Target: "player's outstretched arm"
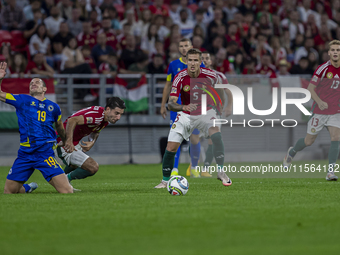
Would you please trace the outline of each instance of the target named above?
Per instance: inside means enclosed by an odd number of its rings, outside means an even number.
[[[169,97],[172,83],[170,82],[172,81],[166,81],[163,91],[162,99],[161,110],[161,114],[164,119],[165,119],[167,114],[167,110],[165,106],[166,103]]]
[[[6,100],[6,93],[1,90],[1,85],[2,81],[6,74],[7,63],[5,62],[0,62],[0,101],[1,101],[5,102]]]
[[[64,146],[66,143],[66,132],[64,128],[62,120],[61,119],[59,120],[56,122],[55,121],[55,126],[59,136],[60,136],[61,139]]]
[[[319,110],[324,110],[328,108],[328,104],[320,99],[320,98],[315,91],[316,86],[314,84],[310,83],[309,82],[308,90],[310,91],[312,99],[317,103],[319,108],[321,109]]]
[[[178,97],[172,96],[170,96],[168,104],[169,110],[177,112],[182,111],[188,111],[190,112],[197,109],[197,104],[181,105],[177,103]]]

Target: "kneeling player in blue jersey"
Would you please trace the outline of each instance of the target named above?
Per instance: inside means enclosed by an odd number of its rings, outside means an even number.
[[[56,144],[56,134],[53,128],[53,122],[64,143],[66,140],[66,133],[61,118],[61,111],[59,106],[55,103],[45,98],[45,93],[47,90],[46,85],[43,80],[36,78],[32,79],[29,86],[29,95],[21,94],[17,95],[6,93],[1,91],[1,83],[6,73],[7,62],[0,62],[0,100],[15,107],[18,119],[20,138],[20,148],[18,152],[18,156],[8,174],[5,185],[4,194],[23,193],[29,193],[37,188],[37,183],[24,184],[30,177],[36,168],[39,170],[47,181],[60,193],[73,193],[73,188],[69,183],[63,170],[54,157],[54,152],[53,148]],[[72,150],[72,148],[66,148],[66,150]]]

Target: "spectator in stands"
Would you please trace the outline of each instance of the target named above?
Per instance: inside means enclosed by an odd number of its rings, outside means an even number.
[[[0,24],[1,24],[3,30],[9,30],[7,31],[16,30],[23,30],[25,26],[25,20],[24,15],[22,9],[16,4],[16,0],[7,0],[7,6],[2,7],[1,12]]]
[[[122,72],[122,70],[119,72],[125,73],[136,74],[140,74],[145,75],[148,71],[148,56],[144,54],[141,54],[136,58],[135,63],[134,63],[129,66],[127,71]]]
[[[227,50],[224,48],[220,48],[216,54],[215,63],[216,70],[223,73],[224,74],[228,73],[230,74],[234,72],[233,67],[227,59]]]
[[[212,6],[210,0],[201,0],[199,4],[199,6],[203,11],[204,9],[203,19],[203,23],[207,26],[214,18],[214,11]]]
[[[80,20],[83,21],[88,20],[89,18],[89,14],[87,10],[86,9],[86,0],[79,0],[76,2],[76,6],[79,8],[80,12]]]
[[[115,77],[117,75],[118,69],[118,58],[116,54],[112,52],[113,53],[108,54],[108,56],[107,60],[100,65],[98,69],[99,69],[99,73],[108,74],[109,74],[113,77]],[[109,83],[114,83],[112,82],[106,82]]]
[[[170,44],[167,54],[167,63],[169,63],[179,58],[180,56],[180,54],[178,48],[178,43],[179,45],[178,41],[177,43],[174,42]]]
[[[180,32],[182,36],[183,37],[187,38],[191,38],[193,34],[194,24],[194,22],[193,21],[188,19],[188,14],[186,10],[184,9],[183,8],[180,12],[180,19],[174,22],[179,25]]]
[[[184,10],[188,13],[187,14],[188,20],[193,21],[194,19],[193,13],[192,13],[191,9],[188,8],[188,0],[180,0],[179,3],[178,10],[177,8],[177,12],[179,15],[181,11]]]
[[[113,7],[113,0],[102,0],[101,2],[100,9],[102,14],[104,14],[105,10],[107,10],[109,8]]]
[[[131,27],[137,25],[135,18],[134,10],[132,9],[130,9],[125,12],[125,19],[120,22],[121,26],[123,27],[126,23],[130,25]]]
[[[164,43],[162,41],[158,40],[155,43],[155,47],[156,51],[152,56],[152,57],[156,54],[162,55],[164,60],[166,59],[166,57],[164,47]]]
[[[288,63],[286,59],[281,59],[279,62],[279,69],[277,75],[278,77],[283,76],[287,76],[291,74],[288,71]]]
[[[45,58],[43,54],[38,52],[33,56],[33,60],[29,62],[26,68],[25,73],[32,74],[47,75],[45,76],[53,77],[54,73],[54,72],[53,68],[48,65]]]
[[[14,60],[11,66],[9,66],[9,71],[10,71],[9,75],[12,77],[16,77],[15,76],[19,77],[23,77],[25,70],[26,70],[27,62],[25,58],[21,53],[18,53],[14,55]]]
[[[206,49],[202,47],[203,43],[203,38],[200,36],[194,36],[192,40],[193,49],[194,48],[198,49],[202,52],[206,51]]]
[[[78,34],[77,39],[79,48],[85,45],[89,45],[91,49],[96,45],[96,37],[92,32],[91,24],[90,21],[86,20],[82,23],[82,32]]]
[[[320,24],[320,15],[316,12],[310,9],[311,5],[311,1],[309,0],[303,0],[301,5],[301,1],[299,4],[300,4],[297,8],[299,12],[301,21],[304,23],[307,22],[307,19],[310,14],[311,14],[314,16],[316,23],[316,24]]]
[[[104,33],[106,34],[107,41],[107,45],[111,46],[114,50],[117,50],[119,47],[118,42],[116,37],[115,32],[111,27],[111,21],[109,17],[107,16],[108,17],[103,17],[102,24],[102,29],[99,30],[97,34]]]
[[[149,8],[152,13],[152,14],[156,15],[160,15],[166,17],[170,16],[169,15],[167,7],[163,4],[163,0],[154,0],[154,1],[153,5],[150,5]]]
[[[323,13],[322,13],[321,17],[321,21],[319,27],[320,29],[322,24],[326,24],[328,29],[328,30],[332,31],[336,29],[338,26],[338,24],[334,21],[330,19],[329,18],[327,13],[325,12]]]
[[[2,43],[0,51],[0,56],[2,56],[3,60],[4,61],[6,62],[8,67],[11,66],[12,66],[13,61],[12,60],[11,51],[11,47],[10,43]]]
[[[71,0],[60,0],[57,6],[59,8],[61,16],[62,17],[66,20],[68,20],[72,19],[72,6],[73,4]]]
[[[318,51],[322,51],[322,50],[326,49],[326,45],[333,39],[330,31],[328,28],[327,24],[322,24],[320,28],[320,32],[314,38],[314,43]]]
[[[180,19],[178,10],[179,6],[179,0],[174,0],[170,2],[169,8],[168,13],[169,11],[169,16],[172,20],[174,22]]]
[[[101,10],[98,5],[98,0],[89,0],[91,1],[86,1],[88,2],[86,6],[87,11],[90,12],[91,12],[91,16],[92,15],[92,11],[95,11],[97,15],[96,16],[98,22],[100,22],[102,19],[102,14]],[[92,21],[92,18],[91,19]]]
[[[116,8],[111,5],[111,6],[106,9],[108,13],[107,14],[111,20],[111,26],[114,31],[115,31],[115,34],[118,34],[122,28],[120,24],[118,14]],[[105,17],[105,12],[104,15]]]
[[[313,70],[317,70],[316,69],[318,66],[318,59],[314,53],[310,51],[308,54],[308,58],[307,56],[309,63],[309,68]]]
[[[54,0],[46,0],[42,1],[42,2],[41,6],[45,13],[46,17],[49,17],[51,14],[51,9],[55,4],[54,5]]]
[[[277,68],[279,66],[279,62],[283,59],[285,59],[287,58],[287,54],[286,50],[282,47],[281,46],[280,42],[279,37],[273,36],[271,39],[271,43],[272,53],[271,51],[274,60],[274,64]]]
[[[282,35],[282,28],[280,22],[280,17],[277,15],[272,15],[272,19],[273,35],[278,36]]]
[[[126,37],[129,35],[131,35],[131,25],[127,23],[125,24],[124,24],[122,33],[117,36],[117,39],[120,46],[120,50],[121,48],[122,50],[126,48]]]
[[[72,11],[72,18],[67,20],[68,27],[70,28],[70,33],[74,36],[78,36],[82,31],[82,24],[79,19],[80,17],[80,9],[78,8],[73,8]]]
[[[60,16],[60,12],[58,7],[57,6],[53,6],[51,9],[50,14],[51,12],[51,16],[50,16],[44,20],[45,26],[46,24],[47,32],[49,37],[52,38],[59,32],[60,26],[60,24],[65,20],[61,17]]]
[[[150,24],[150,27],[149,25],[147,36],[143,37],[142,39],[140,48],[144,51],[145,54],[149,55],[150,58],[156,51],[155,46],[155,42],[158,40],[157,27],[155,24]]]
[[[319,56],[317,51],[313,48],[314,46],[314,39],[312,38],[306,38],[304,45],[304,47],[300,47],[295,53],[294,62],[296,64],[298,64],[301,57],[307,57],[310,51],[314,53],[317,59],[318,59]]]
[[[275,74],[276,67],[272,64],[271,57],[270,53],[266,53],[261,56],[261,61],[256,67],[256,71],[258,74],[267,75],[271,78],[273,78],[272,75],[273,72]]]
[[[244,3],[243,5],[242,3],[242,5],[238,7],[238,11],[243,15],[244,15],[248,12],[253,12],[253,0],[245,0]]]
[[[102,23],[98,22],[98,14],[96,10],[92,10],[90,13],[90,19],[92,28],[92,32],[95,34],[97,34],[97,33],[101,28],[101,24]]]
[[[196,10],[195,15],[195,24],[196,26],[200,26],[204,33],[204,38],[207,33],[207,29],[206,24],[202,21],[204,20],[204,16],[205,10],[201,8],[200,8]]]
[[[142,12],[142,16],[140,20],[136,23],[134,27],[134,31],[132,31],[133,34],[138,37],[138,41],[139,40],[144,37],[147,36],[149,26],[152,18],[151,11],[148,9],[144,9]]]
[[[239,53],[237,55],[236,53],[235,59],[233,65],[233,69],[235,74],[238,74],[236,75],[242,74],[244,67],[243,54]]]
[[[243,70],[242,74],[246,74],[251,75],[256,74],[256,60],[253,58],[251,58],[245,62],[245,66]]]
[[[233,20],[234,16],[234,14],[238,12],[239,11],[236,7],[236,0],[229,0],[228,2],[227,0],[226,6],[223,7],[223,11],[227,14],[227,18],[226,22],[228,22],[232,20]]]
[[[64,48],[65,47],[67,46],[69,41],[73,36],[69,31],[69,28],[66,22],[62,22],[60,25],[60,28],[58,33],[52,38],[53,43],[56,43],[61,42]]]
[[[262,10],[257,13],[257,19],[255,20],[259,21],[262,16],[265,16],[267,21],[271,23],[272,23],[272,14],[270,12],[270,4],[268,0],[264,0],[266,1],[263,1],[262,6]],[[267,24],[269,24],[268,22]]]
[[[128,70],[129,66],[134,63],[135,63],[136,59],[142,55],[144,55],[143,51],[137,48],[134,36],[130,35],[127,35],[126,42],[127,42],[126,47],[122,52],[120,58],[120,60],[122,64],[122,68],[121,72],[124,73],[124,70]]]
[[[294,40],[295,39],[297,34],[304,34],[305,31],[304,28],[303,24],[299,22],[299,16],[297,11],[294,10],[290,12],[289,19],[287,18],[281,21],[281,25],[284,29],[288,29],[289,31],[290,36],[290,40]]]
[[[99,66],[102,62],[107,61],[108,55],[110,53],[114,52],[113,48],[105,43],[107,43],[106,33],[102,33],[97,35],[97,45],[94,46],[92,50],[92,56],[95,61],[97,67],[99,67]]]
[[[155,54],[152,59],[152,61],[148,64],[147,68],[148,72],[146,73],[155,74],[164,74],[165,72],[165,68],[163,58],[164,57],[160,54]]]
[[[82,53],[78,47],[77,49],[77,41],[75,37],[71,37],[69,41],[67,46],[63,49],[62,56],[62,60],[60,70],[61,68],[61,73],[68,74],[90,74],[92,71],[89,65],[85,61],[83,56]]]
[[[208,45],[204,48],[206,48],[210,54],[216,55],[218,51],[222,48],[223,48],[223,46],[224,38],[220,36],[216,36],[212,41],[212,43],[210,44],[206,44]]]
[[[30,40],[29,45],[30,55],[34,55],[38,52],[43,53],[46,58],[47,63],[52,67],[54,67],[54,63],[53,58],[51,54],[51,44],[50,40],[47,35],[47,31],[45,26],[44,24],[40,24],[37,29],[37,33],[32,36]]]
[[[228,29],[228,33],[229,34],[225,35],[227,43],[233,41],[237,42],[240,47],[242,47],[242,44],[240,36],[239,36],[237,24],[233,23],[230,23]],[[220,29],[219,26],[218,29]]]
[[[164,41],[164,39],[168,36],[170,31],[169,30],[168,28],[164,26],[164,20],[163,16],[159,15],[156,15],[154,18],[154,22],[157,26],[158,36],[159,36],[159,40]]]
[[[205,38],[205,34],[201,27],[198,25],[197,24],[194,28],[193,33],[193,35],[191,39],[195,36],[199,36],[203,38],[201,39]],[[223,37],[225,35],[224,33]]]
[[[28,5],[23,8],[23,12],[25,16],[25,20],[28,21],[33,20],[34,18],[34,11],[37,10],[41,11],[42,14],[46,14],[45,13],[44,9],[41,8],[41,1],[39,0],[31,0],[30,3],[30,5]]]
[[[220,9],[215,9],[214,12],[214,17],[212,21],[209,24],[207,28],[207,39],[210,40],[211,40],[214,34],[218,32],[217,31],[218,26],[223,24],[226,25],[226,23],[224,19],[223,21],[223,16],[222,12],[224,12]]]
[[[90,67],[92,71],[92,73],[97,73],[97,68],[95,63],[91,55],[91,49],[89,45],[84,45],[81,49],[81,51],[83,55],[85,63],[89,64]]]
[[[28,40],[30,40],[31,36],[36,33],[38,27],[42,22],[42,14],[40,10],[38,9],[33,11],[34,18],[33,19],[26,22],[25,29],[23,33],[24,38],[25,38]]]
[[[323,50],[320,55],[319,65],[323,64],[324,63],[330,59],[329,55],[328,54],[328,50]]]
[[[298,62],[298,64],[293,66],[290,70],[290,73],[293,74],[308,74],[312,75],[314,71],[312,70],[314,69],[309,68],[309,62],[307,57],[301,57]]]

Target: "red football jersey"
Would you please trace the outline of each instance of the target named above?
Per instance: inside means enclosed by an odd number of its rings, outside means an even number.
[[[77,125],[74,130],[73,139],[73,144],[76,145],[85,137],[91,134],[92,133],[98,133],[110,123],[106,121],[104,121],[104,107],[97,106],[93,106],[80,110],[69,117],[67,118],[63,124],[66,131],[66,126],[69,118],[77,116],[83,116],[84,120],[84,125]],[[58,138],[58,142],[60,142],[60,138]]]
[[[85,34],[82,32],[77,36],[78,46],[88,45],[92,48],[91,49],[96,45],[96,38],[94,34]]]
[[[117,50],[117,44],[118,42],[114,33],[114,31],[115,30],[111,29],[107,32],[106,32],[102,29],[100,29],[97,34],[105,33],[107,38],[107,42],[106,45],[108,45],[112,47],[113,49]]]
[[[97,22],[95,23],[94,23],[90,26],[92,26],[92,31],[94,34],[98,34],[97,33],[102,27],[101,23]]]
[[[171,96],[179,97],[179,93],[181,96],[182,104],[185,105],[193,104],[197,104],[197,109],[191,112],[183,111],[184,113],[192,115],[201,115],[201,102],[202,94],[207,94],[207,110],[212,109],[212,106],[215,106],[215,102],[217,99],[216,95],[213,95],[214,99],[207,93],[205,91],[211,92],[211,87],[214,87],[218,80],[217,74],[213,71],[206,68],[200,67],[200,75],[196,78],[191,78],[188,74],[187,69],[183,70],[176,75],[173,81],[172,88],[170,95]],[[209,94],[214,94],[213,92]]]
[[[312,109],[313,109],[313,113],[328,115],[332,115],[340,112],[340,71],[340,67],[336,68],[332,65],[330,60],[323,64],[318,67],[315,71],[313,76],[310,82],[314,85],[317,86],[315,90],[318,95],[320,99],[328,104],[328,109],[320,110],[318,106],[314,101]]]

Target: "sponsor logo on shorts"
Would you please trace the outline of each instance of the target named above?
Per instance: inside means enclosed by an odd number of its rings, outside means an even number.
[[[186,93],[187,92],[190,90],[190,85],[185,85],[183,89]]]
[[[311,130],[312,133],[315,133],[316,131],[315,127],[314,129],[313,127]]]
[[[54,109],[55,108],[51,105],[50,106],[49,104],[48,109],[51,113]]]
[[[176,87],[172,87],[171,93],[177,93],[177,88]]]
[[[173,124],[172,127],[172,129],[175,129],[176,128],[176,124]]]
[[[317,82],[318,78],[315,74],[312,79],[313,82]]]
[[[86,117],[86,120],[87,124],[92,123],[93,123],[93,118],[91,117]]]
[[[332,79],[333,77],[333,73],[332,72],[328,72],[326,76],[328,77],[326,78]]]

